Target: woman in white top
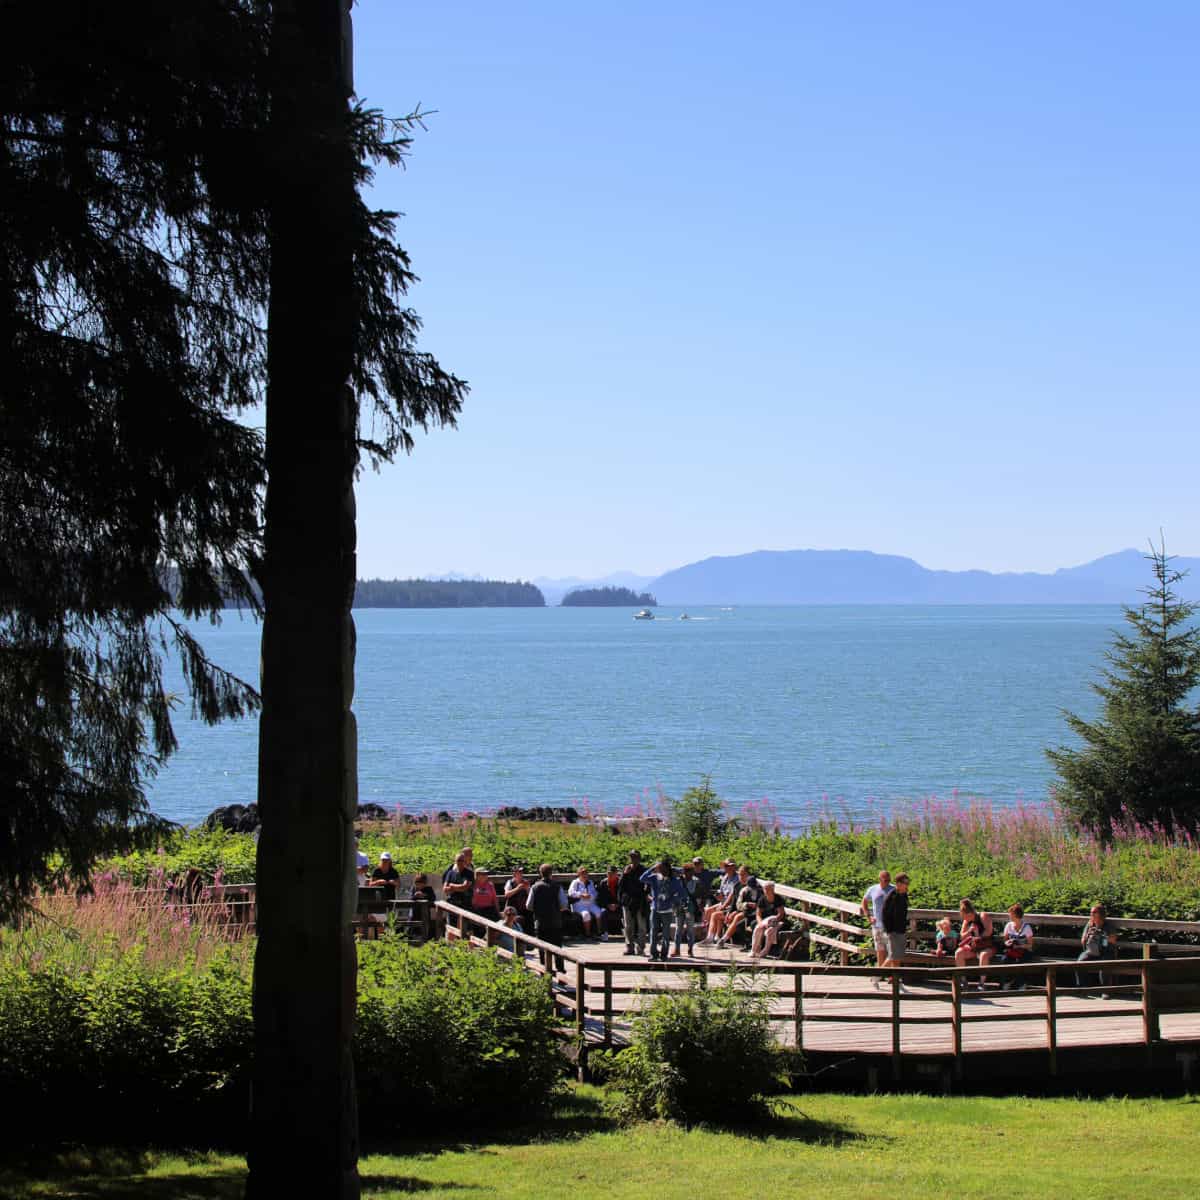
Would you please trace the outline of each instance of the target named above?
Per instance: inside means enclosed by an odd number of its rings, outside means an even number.
[[[599,931],[603,911],[598,905],[595,885],[590,882],[587,867],[580,867],[576,878],[571,882],[568,892],[568,898],[574,911],[580,915],[584,926],[584,936],[590,936],[593,926]],[[600,932],[601,940],[607,940],[607,934]]]
[[[1023,906],[1018,903],[1012,905],[1008,910],[1009,919],[1004,928],[1002,938],[1004,948],[1002,958],[1004,963],[1019,963],[1027,960],[1032,953],[1034,941],[1034,932],[1031,925],[1025,920]],[[1019,975],[1006,980],[1002,985],[1005,989],[1024,989],[1024,980]]]

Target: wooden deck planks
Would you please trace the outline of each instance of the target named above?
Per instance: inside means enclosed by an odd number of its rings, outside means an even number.
[[[891,990],[874,993],[868,978],[817,972],[803,977],[804,1048],[816,1052],[891,1055]],[[963,997],[962,1051],[963,1055],[1047,1049],[1046,996],[1041,986],[1022,992],[971,992]],[[1097,995],[1073,995],[1068,992],[1057,997],[1057,1045],[1064,1049],[1141,1044],[1144,1035],[1139,998],[1124,996],[1103,1000]],[[685,989],[688,985],[688,971],[637,970],[640,962],[624,954],[622,942],[574,942],[567,949],[585,959],[589,1007],[597,1011],[586,1020],[589,1039],[603,1036],[602,966],[622,967],[613,980],[619,988]],[[921,1056],[953,1056],[954,1046],[949,988],[945,983],[913,986],[900,1000],[900,1053]],[[1165,1041],[1200,1042],[1200,1013],[1162,1014],[1159,1035]],[[773,1014],[787,1016],[793,1012],[792,975],[763,973],[741,978],[779,993],[770,1003]],[[611,996],[613,1035],[620,1042],[628,1036],[631,1017],[644,998],[632,989]],[[670,960],[684,966],[691,961],[740,967],[769,966],[771,960],[755,960],[741,951],[703,948],[692,959]],[[784,1043],[794,1043],[794,1021],[775,1021],[776,1034]],[[910,1016],[927,1019],[921,1024],[903,1023]],[[722,976],[709,974],[710,985],[718,983]]]

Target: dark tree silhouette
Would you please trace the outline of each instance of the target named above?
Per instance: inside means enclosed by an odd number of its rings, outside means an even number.
[[[1091,685],[1103,702],[1101,716],[1093,723],[1066,712],[1067,723],[1083,743],[1079,749],[1066,747],[1047,751],[1060,779],[1056,796],[1081,824],[1106,838],[1115,824],[1130,821],[1195,832],[1200,826],[1200,713],[1195,706],[1195,690],[1200,683],[1200,631],[1195,622],[1197,605],[1180,601],[1173,589],[1184,574],[1172,569],[1164,547],[1152,548],[1148,556],[1155,583],[1143,589],[1148,601],[1139,608],[1126,607],[1124,614],[1130,632],[1116,635],[1101,682]]]
[[[545,607],[545,599],[540,590],[532,583],[491,580],[388,580],[375,579],[357,581],[354,602],[354,608],[451,608],[474,607]]]
[[[400,301],[413,275],[393,236],[394,214],[369,211],[358,192],[377,163],[397,164],[408,148],[412,119],[390,122],[348,103],[339,57],[346,0],[65,0],[43,7],[0,1],[0,528],[0,758],[6,810],[0,826],[0,902],[11,913],[41,880],[85,879],[93,855],[155,838],[161,825],[148,811],[142,783],[174,746],[161,658],[178,653],[197,709],[209,721],[252,710],[258,695],[211,663],[172,610],[215,616],[229,597],[254,608],[258,577],[266,607],[260,863],[260,959],[256,966],[256,1076],[251,1194],[357,1194],[353,1085],[346,1046],[354,999],[353,953],[344,927],[352,874],[344,830],[355,779],[352,717],[353,475],[361,452],[377,464],[412,446],[412,428],[455,421],[466,387],[414,347],[418,320]],[[268,388],[267,442],[236,418]]]
[[[651,593],[636,593],[630,589],[622,587],[606,586],[599,587],[575,589],[567,593],[560,602],[562,606],[589,606],[603,607],[637,606],[656,607],[658,602]]]
[[[0,600],[0,772],[5,797],[0,836],[0,916],[14,916],[39,883],[86,883],[94,856],[154,841],[164,825],[148,812],[142,784],[176,746],[161,672],[164,653],[179,655],[197,712],[210,721],[251,711],[256,693],[212,664],[171,607],[191,617],[219,612],[223,587],[252,605],[242,574],[256,558],[261,519],[262,449],[259,436],[234,418],[256,399],[263,346],[256,316],[265,278],[264,225],[254,205],[223,198],[236,151],[216,133],[254,127],[259,107],[251,72],[266,26],[253,6],[63,1],[44,8],[3,0],[0,46]],[[163,585],[166,565],[172,564],[176,596]]]

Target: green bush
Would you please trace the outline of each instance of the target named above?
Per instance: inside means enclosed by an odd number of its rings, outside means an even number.
[[[245,1129],[252,1044],[250,983],[245,961],[217,954],[201,968],[153,966],[139,952],[113,952],[85,972],[62,954],[31,963],[29,954],[15,954],[8,941],[0,940],[0,1090],[18,1124],[57,1136],[240,1141]],[[421,1128],[470,1111],[473,1124],[492,1119],[498,1124],[540,1113],[550,1103],[562,1075],[555,1019],[544,982],[516,966],[464,948],[435,945],[417,948],[387,939],[360,945],[359,1016],[354,1042],[362,1126],[379,1131]]]
[[[796,1061],[774,1044],[769,1021],[770,994],[731,974],[722,987],[706,987],[703,976],[693,976],[687,991],[658,995],[635,1020],[631,1046],[603,1056],[600,1066],[609,1081],[611,1108],[620,1120],[666,1119],[683,1123],[740,1124],[760,1119],[768,1113],[767,1095],[785,1085]]]
[[[546,1111],[561,1082],[564,1068],[555,1031],[557,1022],[544,982],[518,965],[464,947],[433,943],[397,952],[393,944],[380,942],[360,944],[358,1021],[354,1040],[361,1120],[366,1127],[408,1128],[469,1115],[472,1125],[523,1119]]]
[[[86,1132],[90,1136],[169,1136],[180,1119],[187,1128],[201,1131],[245,1114],[250,1056],[250,989],[244,977],[213,962],[203,971],[149,970],[133,955],[86,974],[52,962],[33,969],[7,963],[0,967],[0,1088],[30,1126],[64,1136]]]

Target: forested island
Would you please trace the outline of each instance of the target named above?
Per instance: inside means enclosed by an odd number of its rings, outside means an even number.
[[[490,580],[372,580],[357,580],[354,608],[454,608],[477,607],[545,607],[545,599],[539,588],[531,583]]]
[[[642,606],[653,607],[657,605],[656,599],[649,593],[636,593],[628,588],[607,586],[605,587],[576,589],[566,594],[561,602],[561,606]]]

